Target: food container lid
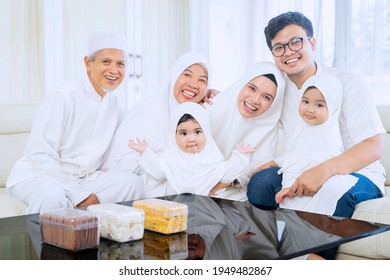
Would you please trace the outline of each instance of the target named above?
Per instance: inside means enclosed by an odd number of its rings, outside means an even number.
[[[129,206],[113,203],[102,203],[104,204],[99,204],[91,205],[87,207],[87,211],[94,213],[98,215],[102,215],[111,216],[119,218],[131,219],[132,222],[142,222],[144,219],[144,211],[141,209],[136,208]]]
[[[155,198],[148,198],[150,199],[146,199],[138,200],[133,202],[133,207],[148,210],[152,210],[152,212],[163,216],[167,218],[179,215],[187,215],[188,211],[188,206],[185,204],[172,201]]]
[[[61,208],[59,209],[51,210],[40,213],[40,224],[46,224],[55,225],[62,228],[74,230],[80,230],[92,228],[99,228],[99,216],[97,215],[83,210],[71,208]]]

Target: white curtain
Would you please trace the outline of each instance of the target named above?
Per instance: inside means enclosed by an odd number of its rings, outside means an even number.
[[[267,46],[264,34],[264,29],[270,19],[284,12],[291,11],[299,11],[303,13],[312,20],[314,28],[314,33],[316,37],[321,43],[318,47],[316,54],[316,60],[323,62],[332,62],[333,54],[333,47],[334,37],[329,38],[329,34],[334,34],[333,23],[329,14],[334,11],[334,0],[329,0],[325,1],[319,0],[275,0],[271,1],[257,0],[243,0],[239,1],[231,0],[214,0],[209,2],[210,10],[210,14],[209,18],[210,24],[209,32],[207,33],[211,59],[213,67],[216,71],[213,80],[213,85],[220,89],[222,89],[230,84],[241,75],[249,63],[262,60],[273,61],[272,55]],[[199,32],[197,35],[200,41],[202,39],[203,33]],[[323,19],[330,20],[323,25]]]
[[[0,33],[1,37],[0,44],[1,61],[0,74],[0,80],[2,88],[0,95],[0,103],[18,103],[22,102],[33,103],[39,103],[44,93],[44,81],[45,77],[44,60],[44,54],[43,19],[43,10],[42,1],[36,0],[0,0]]]
[[[368,84],[374,99],[376,103],[390,104],[390,18],[390,0],[376,0],[378,1],[363,0],[357,1],[345,0],[343,1],[337,1],[335,22],[337,27],[335,34],[335,56],[334,66],[362,75]]]
[[[64,80],[68,80],[78,78],[82,71],[86,71],[83,59],[87,54],[88,46],[88,39],[90,35],[101,30],[116,30],[126,35],[126,0],[117,0],[113,1],[101,0],[67,0],[62,2],[63,8],[63,46],[64,44],[63,54],[65,61],[64,66]]]
[[[376,103],[390,103],[390,0],[345,0],[341,1],[329,0],[211,0],[114,0],[67,0],[62,1],[40,0],[0,0],[0,51],[3,63],[0,72],[2,91],[0,95],[0,103],[15,103],[19,102],[38,103],[47,91],[60,82],[77,77],[84,70],[83,57],[86,53],[88,37],[93,32],[103,29],[116,29],[126,34],[133,17],[138,19],[139,37],[129,39],[138,41],[142,47],[143,77],[140,86],[140,95],[145,95],[154,90],[177,57],[190,50],[200,51],[209,56],[213,67],[213,75],[212,86],[220,90],[231,84],[242,72],[249,63],[260,60],[273,60],[264,38],[264,28],[271,18],[283,12],[293,10],[302,12],[312,20],[317,41],[316,61],[361,74],[370,87]],[[128,86],[128,79],[120,89],[122,97],[132,96],[134,90]],[[136,1],[141,9],[134,14],[128,14],[127,6]]]
[[[142,95],[146,95],[157,89],[162,79],[166,76],[175,60],[182,54],[191,50],[192,41],[191,40],[191,21],[190,4],[189,0],[141,0],[141,38],[143,61]]]

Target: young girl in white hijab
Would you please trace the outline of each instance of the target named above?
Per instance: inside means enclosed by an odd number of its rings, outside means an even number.
[[[358,179],[351,175],[336,175],[330,178],[320,189],[316,194],[312,193],[304,193],[303,196],[296,196],[292,197],[289,193],[289,189],[294,183],[299,175],[306,170],[342,153],[343,149],[338,119],[342,100],[342,84],[337,78],[331,75],[324,74],[322,75],[316,75],[307,80],[304,85],[299,111],[301,118],[295,129],[293,136],[287,140],[286,149],[280,158],[276,159],[274,165],[280,166],[279,174],[283,174],[282,185],[282,190],[276,194],[276,202],[279,203],[279,207],[328,215],[332,215],[335,211],[337,202],[351,187],[355,185]]]
[[[169,141],[167,146],[161,154],[157,155],[149,148],[145,140],[129,140],[129,147],[135,150],[141,154],[139,161],[140,165],[146,173],[145,178],[147,190],[147,196],[153,197],[163,195],[189,193],[203,195],[208,195],[211,188],[221,181],[225,183],[231,182],[249,165],[250,155],[255,150],[249,146],[238,144],[227,162],[213,139],[210,130],[210,125],[207,113],[202,106],[192,102],[187,102],[179,105],[173,110],[170,120],[169,135]]]
[[[128,139],[134,139],[138,137],[142,139],[147,139],[150,146],[155,152],[161,152],[166,146],[168,141],[169,119],[171,111],[179,104],[185,102],[200,102],[206,93],[211,79],[211,70],[208,59],[204,56],[198,53],[190,52],[179,57],[173,65],[169,74],[163,81],[162,85],[158,91],[143,99],[132,108],[130,110],[119,126],[106,154],[103,169],[108,170],[112,169],[117,170],[128,171],[136,173],[140,172],[139,166],[137,162],[138,154],[127,147]]]
[[[259,166],[275,158],[278,130],[278,124],[281,114],[285,81],[282,73],[273,63],[265,61],[252,65],[242,76],[239,80],[229,87],[218,94],[213,100],[213,105],[204,105],[209,114],[212,130],[212,134],[217,144],[225,158],[229,158],[234,150],[236,143],[240,143],[250,145],[256,149],[253,155],[253,160],[246,170],[237,178],[242,188],[245,190],[252,171]],[[215,187],[215,192],[219,189]]]

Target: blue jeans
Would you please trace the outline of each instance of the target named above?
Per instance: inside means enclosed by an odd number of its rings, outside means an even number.
[[[282,187],[282,175],[276,174],[280,167],[273,167],[258,172],[252,176],[248,185],[247,194],[249,202],[258,208],[265,210],[277,209],[278,205],[275,201],[275,195]],[[383,196],[382,192],[379,189],[371,180],[364,176],[356,173],[351,174],[359,179],[356,184],[347,191],[338,201],[333,216],[351,218],[357,204],[370,199],[379,198]]]

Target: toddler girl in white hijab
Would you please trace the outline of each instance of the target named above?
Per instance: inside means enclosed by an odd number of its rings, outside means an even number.
[[[254,152],[253,147],[238,144],[232,155],[227,162],[210,134],[210,125],[207,113],[202,106],[192,102],[187,102],[179,105],[172,112],[170,121],[168,145],[162,153],[158,155],[151,150],[145,140],[129,140],[129,147],[140,153],[139,164],[145,172],[145,184],[147,196],[152,197],[171,194],[190,193],[202,195],[208,195],[211,188],[221,181],[224,182],[232,182],[249,164],[250,158],[250,154]]]
[[[127,147],[127,140],[139,137],[143,139],[147,139],[150,146],[155,152],[160,152],[166,147],[168,140],[169,117],[173,109],[181,103],[188,102],[199,102],[205,95],[209,86],[211,78],[211,67],[207,57],[199,53],[194,52],[190,52],[182,55],[174,62],[168,75],[164,78],[162,83],[156,91],[145,97],[132,107],[122,121],[117,130],[106,154],[102,169],[105,170],[118,170],[139,173],[139,166],[136,161],[138,154]],[[188,76],[197,77],[195,71],[194,67],[202,68],[204,74],[199,77],[200,82],[197,86],[190,81],[183,85],[182,78]]]
[[[275,165],[282,166],[278,173],[283,175],[282,186],[282,190],[276,194],[276,201],[280,207],[285,208],[328,215],[332,215],[335,211],[337,202],[351,187],[355,185],[358,179],[351,175],[336,175],[329,178],[316,194],[312,193],[304,194],[306,196],[298,196],[290,197],[289,189],[301,173],[310,168],[317,165],[326,160],[340,154],[343,150],[343,146],[341,138],[338,118],[341,107],[342,97],[342,84],[337,78],[331,75],[323,74],[316,75],[307,80],[303,86],[303,93],[299,107],[299,111],[301,118],[295,129],[293,136],[288,140],[285,151],[281,157],[275,160]]]

